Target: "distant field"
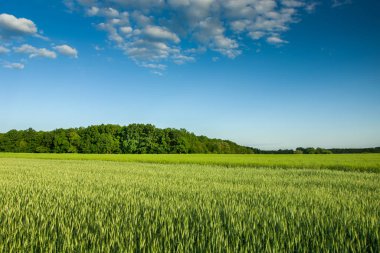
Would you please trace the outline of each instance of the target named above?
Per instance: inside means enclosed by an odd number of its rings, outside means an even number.
[[[118,161],[123,162],[156,163],[163,164],[188,164],[211,165],[219,165],[231,167],[243,166],[248,167],[284,168],[323,169],[327,169],[349,171],[362,171],[380,173],[380,154],[346,154],[324,155],[250,155],[228,155],[206,154],[196,154],[180,155],[176,154],[170,155],[109,155],[87,154],[34,154],[12,153],[0,153],[0,158],[17,158],[40,159],[86,160]]]
[[[309,164],[315,167],[351,164],[350,168],[374,166],[380,161],[378,155],[327,156],[105,156],[1,154],[0,163],[0,252],[380,252],[380,174],[315,169],[305,168]],[[290,167],[296,165],[305,169],[289,169],[212,166],[195,164],[153,164],[155,158],[160,162],[190,162],[233,165],[246,164],[254,166],[262,164],[274,167],[286,164]],[[133,161],[140,159],[148,163],[72,160],[67,159],[93,159]],[[19,157],[48,158],[40,159],[6,158]]]

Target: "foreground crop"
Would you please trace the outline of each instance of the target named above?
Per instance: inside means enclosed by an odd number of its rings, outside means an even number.
[[[260,169],[239,167],[229,168],[200,165],[164,165],[95,161],[75,161],[1,158],[0,163],[0,252],[130,252],[134,251],[187,252],[296,251],[379,252],[380,234],[380,175],[376,173],[345,172],[324,170]]]

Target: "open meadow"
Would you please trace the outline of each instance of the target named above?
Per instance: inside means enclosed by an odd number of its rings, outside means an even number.
[[[290,252],[380,252],[380,155],[159,155],[102,155],[10,154],[2,153],[0,157],[0,252]]]

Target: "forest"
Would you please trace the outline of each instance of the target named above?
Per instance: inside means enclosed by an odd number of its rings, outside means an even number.
[[[218,154],[317,154],[370,153],[380,153],[380,147],[359,149],[333,149],[315,148],[311,147],[307,148],[298,147],[297,149],[263,150],[255,148],[242,146],[228,140],[212,139],[205,136],[198,136],[184,129],[179,129],[169,128],[161,129],[149,124],[131,124],[127,126],[123,126],[107,124],[86,127],[63,129],[56,129],[52,131],[37,131],[31,128],[24,130],[11,130],[6,133],[0,133],[0,152],[31,153],[75,153],[98,154],[189,154],[193,153]]]
[[[254,153],[254,149],[248,147],[244,147],[228,140],[212,139],[202,136],[198,136],[183,129],[180,130],[171,128],[161,129],[149,124],[131,124],[127,126],[111,125],[97,125],[86,127],[63,129],[58,129],[51,131],[36,131],[31,128],[24,130],[12,130],[4,134],[0,134],[0,152],[47,153],[72,153],[105,154],[165,154],[208,153],[231,154],[247,154]]]

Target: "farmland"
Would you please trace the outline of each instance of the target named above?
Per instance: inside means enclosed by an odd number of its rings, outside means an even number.
[[[380,252],[380,155],[283,155],[144,155],[106,155],[0,154],[0,252],[211,252],[277,252],[281,251]]]
[[[210,165],[215,165],[231,167],[254,167],[277,168],[285,169],[289,168],[308,169],[324,169],[348,171],[360,171],[380,173],[380,154],[351,154],[317,155],[262,155],[220,154],[189,154],[185,155],[177,154],[147,154],[139,155],[127,154],[123,155],[103,154],[39,154],[17,153],[0,153],[0,158],[16,158],[39,159],[77,160],[97,160],[106,161],[129,162],[164,164],[187,164]]]

